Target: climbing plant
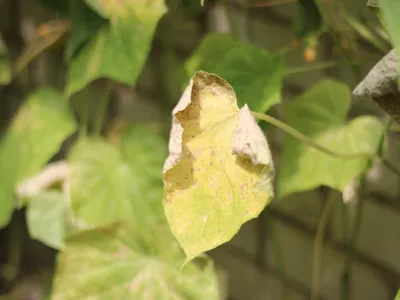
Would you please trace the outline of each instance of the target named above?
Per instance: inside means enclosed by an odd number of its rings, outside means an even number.
[[[243,41],[233,34],[208,33],[181,68],[182,96],[173,109],[169,144],[159,125],[135,122],[113,130],[105,130],[106,109],[117,84],[135,86],[148,57],[157,25],[169,11],[164,1],[41,0],[40,4],[63,17],[39,27],[36,38],[16,59],[12,59],[5,39],[0,36],[0,84],[4,87],[14,83],[40,54],[63,42],[63,60],[67,67],[62,89],[37,87],[32,90],[2,133],[0,148],[0,229],[8,226],[15,210],[25,209],[29,236],[58,251],[54,276],[47,297],[53,299],[218,299],[220,293],[214,265],[205,252],[231,240],[245,222],[257,217],[268,204],[294,193],[324,186],[343,192],[351,185],[361,187],[366,173],[376,159],[395,173],[400,173],[384,156],[386,137],[391,121],[365,115],[349,119],[352,91],[344,82],[323,78],[284,107],[284,121],[267,114],[271,108],[281,104],[283,81],[286,76],[311,69],[331,67],[343,62],[315,62],[319,38],[327,32],[340,47],[350,39],[337,21],[333,1],[297,1],[298,15],[295,21],[292,42],[283,51],[272,52]],[[379,62],[353,92],[355,97],[370,98],[378,103],[394,120],[398,121],[397,56],[393,50]],[[395,0],[382,1],[382,6],[369,2],[387,30],[394,48],[400,44],[399,20],[400,4]],[[89,129],[86,109],[76,110],[71,99],[83,93],[100,80],[102,93],[93,127]],[[281,162],[278,169],[274,165],[267,134],[260,127],[263,122],[278,128],[286,134]],[[381,50],[388,46],[355,20],[347,18],[357,33]],[[294,70],[285,64],[285,55],[297,46],[304,49],[304,65]],[[352,65],[357,49],[351,45],[342,49],[344,63]],[[195,5],[198,10],[213,4],[199,2]],[[66,154],[58,152],[68,139]],[[12,282],[16,277],[10,274],[7,281]]]

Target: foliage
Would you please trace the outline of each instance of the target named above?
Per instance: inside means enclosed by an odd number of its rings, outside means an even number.
[[[211,262],[207,261],[203,269],[194,264],[188,265],[182,272],[180,269],[183,257],[179,246],[164,226],[157,228],[136,229],[126,224],[121,226],[113,226],[83,232],[67,240],[65,250],[58,258],[59,271],[56,276],[54,283],[53,299],[87,299],[95,297],[97,299],[188,299],[218,299],[218,290]]]
[[[230,83],[234,89],[240,106],[247,104],[251,110],[259,112],[264,112],[280,101],[281,95],[282,80],[284,75],[284,65],[282,57],[278,55],[272,55],[267,50],[259,48],[249,44],[242,43],[236,39],[229,35],[217,34],[210,34],[204,38],[202,43],[186,64],[186,68],[188,76],[187,81],[198,69],[219,75]]]
[[[0,85],[8,84],[11,80],[11,67],[6,47],[3,40],[2,36],[0,34]]]
[[[392,41],[394,48],[398,48],[400,44],[400,35],[398,29],[400,25],[400,21],[398,17],[398,16],[400,12],[400,2],[395,0],[389,0],[385,1],[380,1],[379,3],[383,12],[384,16],[383,20],[385,27],[389,33],[392,39]],[[400,66],[400,60],[398,60],[398,66]],[[400,80],[397,81],[400,83]]]
[[[163,140],[157,133],[146,126],[138,124],[124,130],[121,137],[120,145],[116,146],[99,139],[83,140],[76,144],[69,154],[69,161],[71,169],[71,205],[76,215],[88,224],[98,226],[106,225],[121,220],[132,220],[132,216],[140,212],[133,220],[140,223],[144,226],[151,220],[160,218],[161,213],[159,202],[162,197],[162,183],[160,179],[160,173],[163,161],[166,156],[166,146]]]
[[[2,195],[2,208],[0,211],[0,227],[6,225],[10,219],[14,203],[13,195],[14,193],[14,186],[18,183],[37,173],[59,149],[63,141],[76,130],[76,126],[75,121],[68,103],[57,91],[49,89],[40,89],[32,94],[20,109],[4,137],[0,146],[0,165],[2,166],[0,188]]]
[[[152,36],[159,18],[164,14],[166,10],[162,0],[152,1],[150,6],[146,2],[120,1],[122,2],[114,1],[107,2],[94,0],[92,1],[85,1],[102,17],[108,19],[108,22],[93,32],[89,26],[90,18],[82,17],[77,19],[77,26],[81,26],[76,30],[71,32],[76,34],[71,37],[71,41],[78,43],[81,39],[85,40],[90,35],[94,35],[91,39],[84,44],[80,50],[71,60],[69,64],[68,81],[66,88],[67,95],[70,95],[80,90],[92,81],[102,77],[107,77],[133,86],[139,74],[146,59],[150,46]],[[82,32],[81,27],[87,28],[87,32],[81,38]],[[95,27],[99,21],[95,21]],[[73,49],[77,46],[71,46]]]
[[[148,57],[156,29],[167,8],[163,1],[39,0],[42,4],[68,19],[59,32],[32,54],[28,46],[18,60],[10,60],[7,45],[0,35],[0,87],[19,83],[16,77],[42,51],[52,51],[54,44],[61,43],[67,72],[63,91],[42,87],[29,94],[8,126],[1,131],[0,152],[0,229],[8,226],[15,210],[26,208],[26,221],[30,237],[56,250],[58,254],[50,299],[219,299],[218,281],[213,263],[204,253],[232,239],[244,223],[258,216],[274,197],[274,165],[266,134],[260,128],[257,122],[263,120],[287,132],[276,181],[278,199],[297,192],[324,186],[343,192],[353,179],[363,177],[374,159],[378,158],[394,172],[400,172],[383,159],[383,145],[387,128],[383,121],[370,115],[349,119],[351,95],[347,85],[335,80],[325,78],[284,106],[285,123],[265,113],[281,103],[284,78],[291,73],[285,62],[286,50],[275,54],[228,34],[209,33],[183,65],[186,75],[182,97],[173,110],[169,146],[160,128],[168,127],[162,120],[158,125],[132,121],[112,136],[104,115],[114,90],[122,85],[135,86]],[[294,27],[294,37],[315,50],[320,35],[325,30],[336,31],[336,15],[326,7],[326,1],[298,1],[299,14]],[[82,96],[97,82],[106,83],[107,91],[101,100],[95,122],[100,128],[90,131],[87,112],[77,111],[71,100],[78,92],[85,107],[91,100]],[[398,17],[400,6],[396,0],[387,0],[381,7],[394,46],[400,46]],[[47,30],[44,39],[58,30]]]
[[[42,241],[45,244],[56,249],[62,249],[64,246],[64,239],[67,235],[68,230],[67,211],[67,205],[65,196],[60,190],[49,190],[40,193],[29,200],[29,205],[27,211],[27,221],[29,232],[32,238]]]
[[[318,33],[321,28],[322,24],[322,17],[316,2],[307,0],[300,0],[296,3],[298,11],[297,18],[294,25],[294,33],[295,37],[300,39],[307,38],[314,35]]]
[[[311,189],[324,185],[342,191],[352,179],[365,171],[369,164],[368,155],[373,156],[377,153],[383,133],[383,125],[377,118],[370,116],[364,116],[356,118],[347,123],[346,119],[350,104],[351,95],[347,86],[342,83],[331,80],[323,80],[298,97],[286,107],[286,119],[287,123],[309,137],[316,143],[326,146],[333,151],[344,154],[366,154],[366,156],[347,161],[340,157],[335,157],[306,146],[300,141],[290,136],[286,137],[282,162],[278,184],[279,197],[284,197],[295,192]]]
[[[272,180],[273,174],[272,158],[265,138],[246,105],[239,111],[233,89],[229,84],[220,78],[205,72],[200,72],[195,74],[184,94],[174,110],[173,125],[170,138],[170,154],[164,168],[164,208],[172,230],[186,254],[188,260],[231,239],[243,223],[258,215],[273,196]]]

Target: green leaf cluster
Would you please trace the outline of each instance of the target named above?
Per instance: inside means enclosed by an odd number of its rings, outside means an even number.
[[[100,106],[104,109],[114,86],[119,83],[133,87],[142,71],[150,50],[158,22],[168,10],[164,1],[102,0],[73,0],[63,1],[39,0],[45,5],[68,19],[68,36],[64,59],[68,66],[64,92],[49,88],[41,88],[28,95],[0,139],[0,228],[7,227],[15,209],[25,208],[28,230],[31,237],[59,251],[51,299],[219,299],[219,290],[213,264],[203,253],[229,241],[246,221],[257,217],[274,196],[281,199],[291,194],[324,186],[343,192],[353,179],[363,176],[375,158],[381,158],[387,129],[381,120],[373,116],[365,116],[349,119],[351,92],[344,83],[331,79],[322,79],[283,107],[285,123],[265,114],[281,102],[284,79],[288,74],[283,54],[276,54],[226,34],[208,33],[183,66],[186,75],[182,97],[172,112],[172,128],[168,147],[159,127],[136,122],[123,127],[115,140],[99,134],[87,134],[85,120],[80,120],[80,137],[72,137],[79,127],[70,102],[72,95],[87,89],[92,82],[103,78],[109,87]],[[294,35],[301,39],[317,36],[329,16],[325,16],[317,0],[299,0]],[[267,139],[258,124],[258,120],[265,120],[286,132],[280,163],[275,167]],[[384,19],[395,46],[400,46],[399,24],[400,4],[395,0],[381,2]],[[0,88],[11,83],[15,74],[5,43],[0,35]],[[31,182],[44,184],[51,168],[59,166],[62,176],[39,188]],[[101,111],[98,115],[100,126],[105,125]]]
[[[70,59],[66,92],[69,96],[78,91],[94,80],[105,77],[131,85],[134,84],[146,60],[151,44],[152,37],[159,19],[167,10],[162,0],[148,2],[136,2],[131,0],[113,1],[87,0],[86,3],[108,22],[100,27],[99,17],[88,18],[86,14],[80,17],[76,12],[82,14],[82,10],[74,10],[74,17],[81,21],[76,22],[79,27],[71,33],[77,32],[71,38],[71,52],[80,44],[84,42],[80,50]],[[99,27],[95,32],[91,29]]]
[[[287,106],[285,115],[287,124],[295,128],[318,144],[323,145],[335,152],[345,154],[369,154],[372,158],[378,151],[384,130],[382,122],[374,116],[362,116],[347,122],[347,116],[351,101],[351,92],[345,84],[332,80],[323,80],[295,99]],[[361,156],[357,159],[348,160],[330,155],[308,146],[292,137],[288,136],[285,140],[281,169],[279,174],[278,187],[279,196],[283,197],[293,193],[313,189],[322,185],[341,191],[348,185],[351,180],[365,171],[369,165],[369,159]]]
[[[184,260],[184,255],[169,230],[161,207],[162,191],[161,171],[166,152],[166,144],[157,132],[147,125],[134,124],[122,132],[119,145],[113,145],[101,139],[85,139],[78,142],[70,152],[68,161],[70,166],[70,203],[75,220],[70,227],[70,233],[58,258],[58,269],[54,280],[53,299],[88,299],[95,296],[100,299],[120,297],[129,299],[146,295],[152,299],[218,299],[218,290],[217,283],[211,262],[206,258],[206,268],[201,268],[193,262],[181,272],[180,268]],[[54,213],[59,213],[58,207],[53,207]],[[80,274],[77,282],[75,274]],[[104,290],[105,286],[113,286]],[[196,280],[189,280],[192,276]],[[64,289],[67,284],[70,288]]]
[[[135,2],[130,0],[118,1],[84,1],[80,0],[58,1],[40,0],[49,8],[67,17],[70,23],[64,58],[68,67],[64,95],[55,89],[43,88],[31,94],[22,105],[0,142],[0,228],[7,226],[15,209],[25,207],[28,230],[31,237],[59,251],[50,299],[112,299],[116,298],[133,299],[219,299],[218,282],[212,261],[207,256],[188,264],[181,270],[186,257],[170,231],[162,206],[163,189],[162,178],[162,167],[167,154],[167,143],[158,129],[150,124],[134,123],[124,127],[115,140],[108,140],[97,135],[84,134],[77,139],[72,137],[78,128],[70,102],[70,96],[84,89],[92,82],[101,78],[134,86],[146,60],[157,24],[166,11],[165,1]],[[7,84],[12,80],[11,67],[5,46],[0,42],[0,84]],[[66,160],[59,161],[66,149]],[[62,147],[68,138],[70,146]]]
[[[9,83],[11,80],[12,74],[11,65],[8,56],[8,52],[4,43],[2,36],[0,34],[0,85],[4,85]]]
[[[186,64],[187,78],[186,84],[196,71],[200,70],[216,74],[229,82],[235,91],[238,100],[239,108],[247,104],[251,110],[259,112],[265,112],[274,105],[280,102],[281,96],[282,81],[285,74],[285,67],[283,59],[280,55],[273,55],[266,50],[247,43],[242,43],[230,35],[222,34],[209,34],[204,39],[202,43],[191,57]]]
[[[31,95],[17,113],[9,129],[4,135],[0,144],[1,186],[0,190],[1,196],[0,223],[0,227],[6,226],[11,217],[12,213],[18,202],[14,199],[14,194],[17,184],[34,175],[42,169],[47,163],[59,150],[63,141],[75,131],[76,127],[75,119],[67,102],[63,96],[55,90],[49,89],[40,89]]]
[[[400,21],[398,17],[400,10],[400,2],[395,0],[388,0],[384,1],[379,1],[381,14],[383,15],[383,19],[381,15],[380,18],[383,22],[383,23],[391,38],[392,42],[394,48],[398,49],[400,45],[400,33],[398,29],[400,25]],[[400,66],[400,60],[398,60],[398,69]],[[397,83],[400,84],[400,79],[398,79]],[[400,55],[397,53],[398,57]]]

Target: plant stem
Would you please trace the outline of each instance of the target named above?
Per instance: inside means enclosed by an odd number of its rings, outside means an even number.
[[[315,149],[336,158],[349,159],[353,159],[366,158],[370,159],[373,158],[371,154],[367,153],[356,153],[352,154],[338,153],[331,150],[330,149],[316,143],[312,140],[292,127],[277,119],[268,115],[256,112],[252,112],[253,116],[258,119],[260,119],[277,127],[293,137],[314,148]]]
[[[393,122],[392,121],[391,117],[389,117],[386,122],[385,125],[384,130],[384,134],[380,143],[379,152],[378,150],[378,155],[383,165],[390,170],[395,174],[400,177],[400,170],[392,163],[384,158],[383,157],[383,153],[385,138],[388,131],[390,131]]]
[[[81,92],[85,95],[84,100],[85,100],[79,108],[80,121],[79,124],[79,139],[81,139],[85,137],[87,137],[89,125],[89,99],[88,101],[89,95],[87,87],[86,89],[85,89]]]
[[[358,191],[358,197],[357,201],[356,214],[351,235],[348,242],[347,249],[347,253],[345,259],[342,275],[342,291],[341,300],[347,300],[351,299],[350,294],[350,284],[352,269],[352,264],[354,249],[361,229],[362,211],[364,200],[364,192],[366,177],[366,172],[361,177],[360,183]]]
[[[343,13],[347,23],[352,27],[354,31],[358,33],[363,39],[367,41],[377,49],[381,51],[382,53],[386,53],[390,50],[387,44],[374,34],[373,29],[363,24],[350,14],[346,12],[341,12]]]
[[[277,5],[283,4],[296,2],[296,0],[273,0],[267,1],[263,0],[265,1],[259,1],[251,5],[251,7],[265,7]]]
[[[352,229],[351,234],[347,242],[348,249],[347,249],[342,276],[342,293],[341,297],[343,300],[347,300],[351,299],[350,294],[350,287],[352,268],[352,262],[354,250],[360,231],[361,227],[362,211],[365,195],[366,176],[368,168],[361,175],[357,193],[358,194],[357,199],[356,214]],[[379,147],[377,148],[376,157],[380,158],[383,164],[389,169],[393,172],[400,176],[399,170],[391,163],[383,158],[383,152],[386,134],[389,129],[391,125],[391,118],[389,117],[385,122],[383,133],[379,142]],[[371,167],[372,161],[370,160],[369,164]]]
[[[114,83],[112,81],[108,81],[104,91],[104,94],[99,103],[97,109],[97,115],[95,121],[93,134],[96,136],[100,136],[103,124],[105,119],[106,111],[109,101],[112,92],[114,87]]]
[[[395,174],[400,177],[400,170],[393,164],[389,161],[381,157],[367,153],[360,153],[348,154],[335,152],[323,146],[316,143],[312,140],[292,127],[277,119],[271,116],[264,114],[256,112],[252,112],[252,115],[256,118],[262,120],[275,126],[295,138],[319,151],[331,156],[335,158],[346,159],[358,159],[362,158],[372,160],[379,157],[383,165],[384,165]]]
[[[9,232],[8,260],[5,266],[5,270],[0,268],[0,275],[6,280],[6,284],[5,289],[9,288],[12,284],[15,279],[17,278],[20,267],[21,253],[21,222],[19,218],[16,218],[10,223]],[[0,290],[0,294],[4,292],[3,290]]]
[[[13,75],[13,79],[37,57],[47,49],[55,44],[69,31],[70,27],[70,22],[58,22],[57,26],[52,27],[50,32],[43,36],[38,37],[28,45],[20,57],[16,61],[14,66]]]
[[[292,46],[291,44],[288,44],[284,46],[279,49],[273,54],[278,55],[283,56],[292,51],[295,50]]]
[[[400,126],[396,125],[394,125],[390,127],[389,130],[390,131],[396,132],[400,132]]]
[[[87,102],[83,104],[81,111],[81,123],[79,127],[79,137],[82,138],[87,136],[88,128],[88,102]]]
[[[332,210],[335,198],[331,192],[328,196],[328,198],[321,214],[321,217],[318,223],[314,246],[313,267],[312,277],[311,296],[310,300],[314,300],[318,299],[319,292],[321,263],[323,255],[323,247],[325,234],[329,219],[330,214]]]
[[[280,276],[284,275],[285,271],[285,265],[283,253],[282,248],[280,242],[276,233],[276,229],[273,227],[273,223],[270,221],[269,214],[267,216],[269,241],[271,250],[272,252],[273,258],[272,258],[276,264],[276,268],[279,275]],[[287,283],[282,281],[282,284],[281,295],[283,299],[286,297],[287,293],[288,287]]]
[[[394,164],[389,161],[385,159],[381,159],[382,164],[387,168],[400,177],[400,171]]]
[[[289,75],[306,72],[323,69],[330,68],[334,67],[341,63],[340,61],[322,61],[324,62],[320,62],[311,64],[306,64],[299,67],[292,68],[287,70],[285,75]]]

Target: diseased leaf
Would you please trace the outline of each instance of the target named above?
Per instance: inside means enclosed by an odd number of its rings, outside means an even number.
[[[282,82],[284,74],[284,63],[282,57],[270,54],[267,50],[259,48],[249,44],[244,44],[230,36],[225,34],[209,34],[187,63],[186,67],[189,79],[196,71],[201,70],[216,74],[229,82],[235,90],[239,105],[242,106],[246,104],[254,111],[263,112],[267,111],[271,106],[280,102],[281,94]]]
[[[33,175],[41,169],[59,149],[63,141],[76,130],[76,124],[73,115],[66,101],[57,91],[49,89],[40,89],[31,95],[20,109],[12,123],[10,128],[3,139],[0,144],[0,173],[3,178],[0,182],[1,199],[0,200],[0,227],[8,223],[9,218],[14,206],[14,202],[13,195],[16,184]]]
[[[354,89],[353,94],[356,97],[363,99],[371,99],[374,101],[395,120],[400,124],[400,93],[398,89],[396,81],[398,72],[398,65],[396,51],[393,49],[375,65],[359,85]]]
[[[29,200],[27,212],[27,224],[30,236],[48,246],[57,249],[61,249],[64,245],[64,239],[67,233],[67,207],[65,197],[61,191],[53,190],[49,190],[43,192]]]
[[[81,218],[90,225],[100,226],[123,220],[133,220],[138,223],[147,224],[163,217],[161,205],[162,193],[162,183],[161,179],[162,165],[167,153],[164,141],[159,137],[157,133],[147,126],[138,124],[125,130],[121,138],[121,144],[119,148],[102,140],[84,140],[77,144],[72,150],[69,157],[69,161],[71,165],[71,205],[77,216]]]
[[[105,77],[131,85],[135,83],[137,78],[141,71],[149,52],[153,34],[157,25],[158,21],[165,12],[166,8],[163,0],[145,1],[137,2],[129,0],[115,1],[107,1],[94,0],[86,2],[105,18],[109,19],[109,24],[105,25],[99,29],[93,37],[79,52],[71,61],[68,73],[68,81],[66,89],[67,94],[70,95],[80,90],[93,81],[100,78]]]
[[[173,121],[169,146],[169,155],[164,166],[164,209],[172,231],[185,252],[188,261],[202,253],[230,240],[237,232],[243,223],[257,216],[271,200],[273,196],[272,186],[273,168],[270,152],[265,138],[246,105],[240,111],[237,105],[234,91],[226,81],[215,75],[197,71],[173,112]]]
[[[101,300],[118,299],[181,300],[191,299],[196,300],[219,300],[217,279],[211,261],[207,260],[204,269],[191,262],[180,270],[184,256],[179,246],[172,237],[165,223],[154,229],[149,233],[141,234],[142,228],[134,228],[125,224],[121,226],[116,226],[84,232],[68,240],[64,251],[59,254],[56,273],[53,288],[52,299],[65,300],[71,300],[80,299],[84,300],[95,299]]]
[[[378,150],[383,131],[383,125],[377,118],[370,116],[362,116],[347,122],[346,119],[350,104],[351,98],[350,92],[345,84],[331,80],[322,80],[288,105],[286,113],[286,122],[310,138],[315,142],[328,148],[335,152],[346,154],[352,154],[365,153],[375,155]],[[321,185],[325,185],[343,192],[344,188],[349,184],[352,179],[364,171],[368,166],[369,162],[367,158],[353,159],[340,159],[321,152],[287,135],[285,140],[283,157],[278,179],[278,193],[281,198],[290,194],[315,188]]]

